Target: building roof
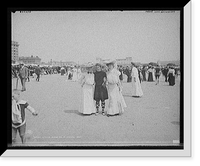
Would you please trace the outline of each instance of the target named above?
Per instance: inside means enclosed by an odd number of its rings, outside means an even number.
[[[37,56],[33,57],[35,56],[26,57],[22,56],[19,56],[19,59],[35,59],[40,60],[42,59]]]

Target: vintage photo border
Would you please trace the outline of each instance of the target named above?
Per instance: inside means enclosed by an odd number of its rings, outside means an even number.
[[[180,146],[166,147],[155,146],[153,147],[144,147],[142,146],[132,147],[84,147],[35,147],[11,147],[7,147],[11,140],[11,132],[7,131],[7,138],[5,148],[1,154],[1,157],[5,158],[8,157],[100,157],[162,157],[187,157],[191,156],[192,152],[192,136],[193,132],[192,127],[192,93],[192,65],[193,61],[192,42],[192,9],[193,5],[191,0],[181,10],[181,23],[183,26],[180,32],[184,34],[179,36],[181,36],[181,70],[182,77],[181,90],[181,106],[180,110],[184,112],[180,113],[180,118],[183,118],[182,124],[180,135],[181,135],[180,140]],[[11,129],[10,118],[7,123],[9,128]],[[11,117],[9,112],[7,112],[6,116]],[[10,72],[9,65],[7,66],[8,72]],[[10,109],[10,103],[8,103],[8,110]],[[12,35],[8,34],[8,38]],[[8,52],[11,56],[11,52]],[[6,99],[9,100],[9,97]]]

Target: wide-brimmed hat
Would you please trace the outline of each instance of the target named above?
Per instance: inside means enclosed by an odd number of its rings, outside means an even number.
[[[131,61],[131,65],[136,66],[136,63],[132,62]]]
[[[86,65],[85,67],[88,69],[93,68],[95,66],[93,65]]]
[[[114,59],[108,59],[110,60],[105,60],[104,62],[107,66],[111,64],[113,64],[113,66],[116,62],[116,60]]]
[[[99,66],[102,67],[102,64],[100,63],[96,63],[95,66]]]
[[[82,64],[81,67],[84,68],[91,68],[95,65],[94,64],[90,62],[88,63]]]

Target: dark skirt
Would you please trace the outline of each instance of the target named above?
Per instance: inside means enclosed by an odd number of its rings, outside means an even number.
[[[148,80],[149,82],[153,82],[153,76],[152,72],[149,72],[148,76]]]
[[[127,82],[131,82],[132,80],[132,76],[131,75],[127,75]]]
[[[65,71],[63,70],[61,70],[61,75],[64,75],[65,73]]]
[[[70,73],[69,74],[68,79],[71,80],[73,75]]]
[[[96,85],[94,91],[94,100],[98,101],[102,100],[101,101],[107,100],[105,99],[108,99],[108,93],[107,88],[101,85]]]
[[[143,81],[146,81],[146,72],[144,71],[142,71]]]
[[[174,75],[170,73],[168,77],[168,81],[170,86],[174,86],[175,84],[175,76],[172,76]]]
[[[122,73],[119,77],[119,78],[122,82],[123,79],[123,77]]]

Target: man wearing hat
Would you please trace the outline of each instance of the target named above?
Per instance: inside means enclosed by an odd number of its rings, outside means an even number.
[[[105,115],[104,111],[105,107],[105,100],[108,99],[108,94],[106,86],[106,74],[101,68],[101,64],[97,63],[96,66],[96,72],[94,74],[95,89],[94,90],[94,99],[96,102],[96,114],[100,113],[99,112],[100,102],[101,100],[102,114]]]
[[[26,90],[25,83],[28,76],[28,68],[25,66],[24,65],[22,62],[20,65],[19,75],[19,79],[20,77],[22,87],[22,91],[25,91]]]

